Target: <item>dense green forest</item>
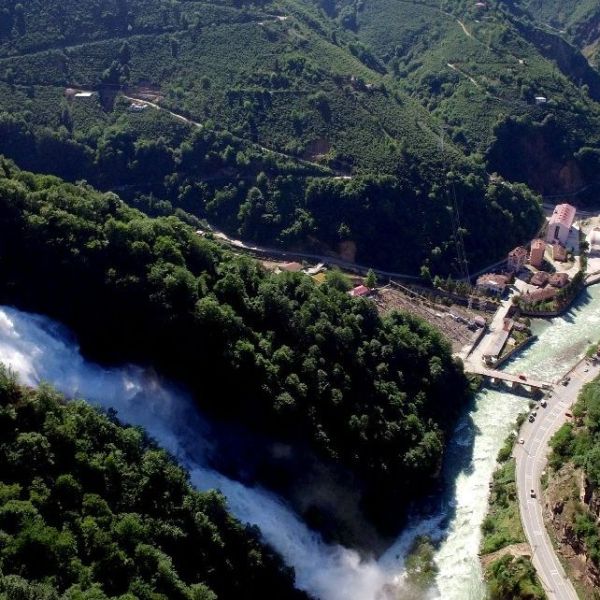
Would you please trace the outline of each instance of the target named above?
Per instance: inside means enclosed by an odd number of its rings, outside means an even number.
[[[66,3],[1,1],[5,27],[0,30],[0,150],[28,170],[55,174],[73,182],[84,179],[101,190],[115,190],[129,202],[156,216],[180,208],[249,240],[319,252],[344,251],[346,257],[396,271],[419,273],[422,265],[439,274],[465,272],[457,260],[457,229],[463,237],[471,270],[488,264],[536,232],[541,217],[537,201],[526,188],[488,177],[489,170],[506,171],[514,180],[531,181],[516,168],[532,164],[500,144],[491,154],[493,169],[484,155],[499,114],[463,82],[456,71],[429,76],[408,65],[405,72],[368,36],[348,25],[344,10],[293,0],[273,0],[252,4],[241,2],[145,2],[123,0],[99,4],[88,0]],[[403,10],[381,15],[393,29],[398,21],[411,29],[414,10],[429,22],[431,10],[424,5],[401,4]],[[122,93],[152,98],[162,106],[194,120],[201,128],[150,107],[135,113]],[[536,109],[529,92],[519,111],[506,111],[533,127],[545,122],[548,110]],[[435,108],[434,97],[442,87],[447,95],[465,95],[460,119]],[[466,53],[463,32],[442,12],[453,52]],[[581,104],[581,113],[591,112],[590,103],[580,91],[568,86],[560,93]],[[585,153],[586,168],[591,171],[599,164],[593,150]],[[94,90],[93,97],[74,97],[67,88]],[[415,77],[429,81],[427,95],[411,83]],[[469,55],[480,58],[479,46],[469,49]],[[596,125],[585,122],[591,140]],[[430,34],[429,42],[437,44],[438,34]],[[440,65],[432,60],[427,68],[437,70]]]
[[[600,128],[600,74],[587,61],[580,51],[598,37],[597,23],[598,5],[594,0],[573,2],[528,0],[494,1],[479,3],[456,0],[443,2],[380,0],[343,0],[334,4],[323,0],[314,0],[347,29],[355,33],[385,65],[392,79],[404,91],[419,99],[428,112],[446,127],[450,138],[468,154],[483,153],[489,172],[498,172],[510,180],[525,182],[538,192],[550,195],[576,192],[580,201],[593,198],[588,185],[598,183]],[[578,47],[571,45],[565,32],[558,31],[559,23],[588,23],[589,35]],[[538,105],[535,96],[545,97],[546,101]],[[556,28],[546,26],[545,20],[551,20]]]
[[[13,376],[0,366],[0,597],[4,600],[104,600],[109,598],[151,600],[210,600],[233,598],[307,598],[304,594],[293,589],[293,573],[282,565],[279,558],[259,541],[257,530],[243,526],[227,512],[223,497],[215,491],[203,493],[192,490],[187,475],[166,453],[148,441],[141,429],[123,426],[81,401],[69,402],[47,386],[34,390],[19,386]]]
[[[551,441],[552,453],[550,457],[550,464],[556,471],[568,462],[583,470],[587,483],[587,495],[597,496],[600,485],[600,381],[598,379],[584,387],[573,410],[576,423],[566,423],[555,435]],[[573,517],[572,528],[576,538],[596,567],[600,566],[600,534],[597,523],[597,516],[590,511],[588,506],[577,501]]]
[[[192,386],[204,410],[312,451],[324,461],[349,471],[345,478],[354,490],[363,490],[366,513],[384,519],[402,513],[398,509],[430,484],[440,466],[447,432],[451,430],[453,418],[468,396],[468,386],[461,367],[452,358],[450,345],[435,328],[407,314],[395,313],[382,319],[371,301],[353,299],[333,281],[320,287],[304,274],[268,274],[256,261],[232,255],[214,243],[197,235],[176,216],[151,218],[123,204],[113,193],[99,194],[86,185],[68,185],[55,178],[18,171],[8,160],[0,161],[0,300],[58,318],[76,330],[84,348],[103,360],[149,362]],[[378,510],[393,503],[393,511]]]

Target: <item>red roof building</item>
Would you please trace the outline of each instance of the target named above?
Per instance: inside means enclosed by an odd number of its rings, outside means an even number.
[[[530,264],[537,269],[541,268],[543,264],[546,245],[545,241],[541,239],[534,239],[531,244],[530,259]]]
[[[550,279],[550,275],[543,271],[539,271],[533,275],[529,283],[538,287],[542,287],[546,285]]]
[[[505,275],[494,273],[488,273],[480,276],[477,280],[476,284],[478,288],[496,294],[503,294],[509,282],[509,277]]]
[[[523,297],[526,302],[540,302],[548,300],[554,298],[558,292],[556,288],[550,287],[546,287],[548,288],[538,290],[527,294]]]
[[[353,289],[348,292],[350,296],[357,297],[363,297],[368,296],[371,292],[371,290],[367,287],[363,285],[359,285]]]
[[[561,262],[565,262],[567,259],[567,250],[565,246],[559,243],[554,243],[552,246],[552,257],[554,261]]]
[[[576,215],[576,208],[568,204],[562,204],[556,206],[548,224],[546,236],[546,241],[549,243],[553,243],[558,242],[564,245],[566,245],[569,235],[572,226]]]
[[[569,282],[569,276],[565,273],[555,273],[551,275],[549,281],[549,285],[555,288],[562,288],[566,286]]]
[[[528,254],[526,248],[519,246],[514,249],[508,254],[508,258],[507,262],[508,270],[512,272],[518,272],[525,266],[527,259]]]

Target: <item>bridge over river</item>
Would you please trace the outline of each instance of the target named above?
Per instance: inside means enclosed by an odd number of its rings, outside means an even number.
[[[465,371],[469,374],[480,376],[491,382],[504,382],[511,385],[511,387],[521,386],[543,391],[550,390],[554,387],[554,383],[550,382],[527,378],[523,380],[522,376],[512,374],[502,371],[487,368],[483,366],[472,365],[465,366]]]

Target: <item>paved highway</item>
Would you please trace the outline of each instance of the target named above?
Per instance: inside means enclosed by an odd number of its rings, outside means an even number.
[[[600,372],[598,366],[587,365],[585,361],[581,361],[570,373],[571,380],[568,386],[557,385],[545,409],[541,407],[537,410],[537,417],[534,423],[526,422],[522,428],[520,435],[526,442],[522,445],[516,444],[514,453],[516,458],[517,485],[521,517],[525,533],[532,549],[532,558],[534,566],[550,600],[577,600],[578,596],[572,584],[566,576],[565,572],[555,552],[551,541],[545,528],[542,513],[540,478],[546,465],[549,448],[548,443],[552,435],[569,419],[565,414],[575,402],[583,385],[593,380]],[[532,488],[535,493],[535,498],[530,497]]]

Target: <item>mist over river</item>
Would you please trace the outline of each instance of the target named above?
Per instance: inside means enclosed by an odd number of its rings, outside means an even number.
[[[240,520],[257,525],[265,538],[295,570],[297,586],[322,600],[375,600],[423,596],[448,600],[481,600],[485,595],[478,557],[480,526],[486,511],[489,480],[495,465],[495,458],[518,413],[526,408],[528,400],[496,391],[482,391],[458,422],[449,450],[444,473],[444,492],[426,502],[399,538],[378,561],[363,561],[356,552],[323,542],[320,536],[308,529],[280,499],[260,488],[249,488],[205,467],[203,456],[210,442],[205,435],[205,422],[190,397],[151,372],[135,366],[104,368],[84,359],[71,335],[58,324],[42,316],[25,313],[9,307],[0,307],[0,360],[17,372],[23,383],[34,386],[45,380],[69,396],[78,396],[106,409],[115,408],[121,421],[142,426],[190,471],[193,484],[202,489],[217,487],[226,495],[231,510]],[[523,372],[545,379],[555,379],[577,361],[590,342],[600,337],[600,288],[591,288],[574,309],[562,318],[534,325],[540,338],[506,368],[513,372]],[[403,560],[415,537],[425,533],[438,542],[435,559],[439,572],[433,589],[418,594],[405,588]],[[382,591],[391,587],[395,590],[389,594]]]

